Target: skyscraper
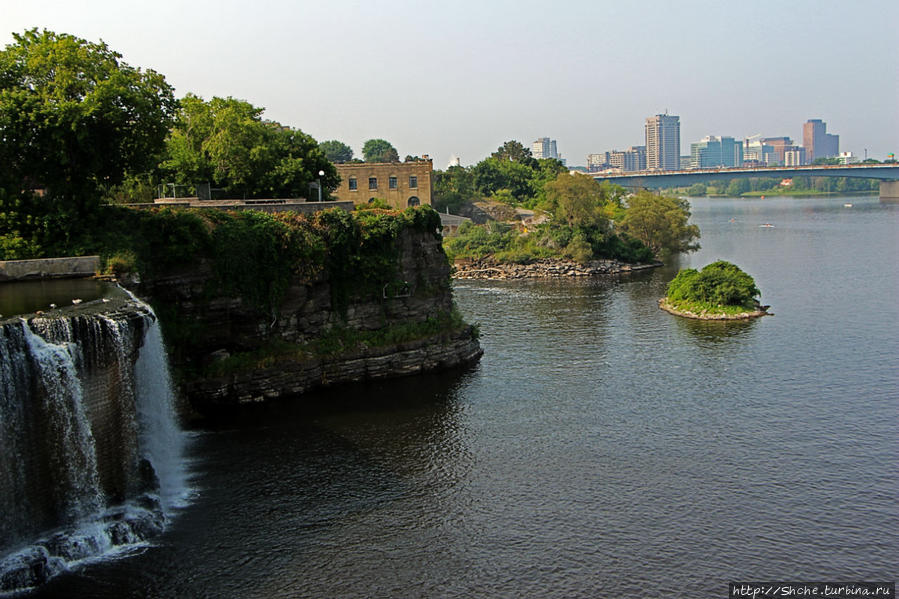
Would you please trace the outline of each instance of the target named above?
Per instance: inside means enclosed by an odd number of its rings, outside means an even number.
[[[700,141],[691,144],[691,155],[690,168],[703,168],[723,166],[728,167],[743,166],[743,142],[735,141],[733,137],[708,136]]]
[[[542,159],[545,158],[553,158],[558,159],[557,144],[556,140],[552,140],[547,137],[541,137],[532,143],[532,154],[534,158]]]
[[[645,128],[646,150],[646,165],[648,169],[669,170],[677,170],[680,166],[680,128],[678,116],[662,114],[646,118]]]
[[[819,158],[834,157],[839,154],[839,136],[826,133],[826,124],[819,119],[810,119],[803,126],[803,146],[806,150],[806,158],[810,163]]]

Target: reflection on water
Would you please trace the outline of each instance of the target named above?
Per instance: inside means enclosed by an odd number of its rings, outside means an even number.
[[[74,278],[72,279],[48,279],[7,283],[0,283],[0,314],[5,318],[17,315],[32,313],[39,310],[46,311],[53,309],[52,304],[60,308],[71,307],[73,298],[88,301],[109,297],[120,297],[125,294],[113,284],[89,278]]]
[[[682,330],[687,332],[701,342],[719,343],[724,342],[732,338],[738,338],[748,334],[757,323],[758,319],[719,321],[692,319],[679,317],[675,317],[678,327]]]

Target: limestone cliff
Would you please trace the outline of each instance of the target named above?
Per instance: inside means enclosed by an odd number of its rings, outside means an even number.
[[[478,359],[482,353],[475,329],[454,316],[450,270],[438,235],[409,227],[400,231],[390,252],[395,258],[394,274],[375,285],[360,271],[338,280],[330,268],[295,273],[276,306],[262,307],[238,294],[220,293],[215,282],[215,268],[210,260],[201,260],[186,268],[173,268],[145,279],[133,287],[154,306],[162,321],[179,383],[193,406],[204,413],[226,406],[299,394],[317,386],[425,372],[467,364]]]

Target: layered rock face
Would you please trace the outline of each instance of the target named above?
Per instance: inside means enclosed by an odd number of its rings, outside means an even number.
[[[479,358],[482,352],[470,326],[412,341],[371,347],[354,347],[322,357],[306,356],[283,360],[268,368],[251,368],[225,375],[210,375],[210,366],[225,357],[257,351],[275,344],[309,345],[335,329],[370,332],[418,323],[449,313],[453,308],[449,267],[439,239],[429,233],[406,229],[397,238],[398,268],[395,280],[379,289],[356,289],[351,282],[343,306],[335,302],[334,282],[326,270],[313,277],[295,276],[279,305],[271,310],[261,309],[242,298],[215,293],[212,269],[204,267],[175,271],[139,283],[137,292],[151,301],[167,326],[169,337],[183,337],[182,341],[166,338],[174,347],[173,364],[181,373],[182,390],[195,408],[207,412],[231,405],[298,394],[317,386],[430,371],[467,364]]]

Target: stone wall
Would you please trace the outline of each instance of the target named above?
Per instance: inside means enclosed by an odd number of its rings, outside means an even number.
[[[84,256],[80,257],[53,258],[22,260],[0,261],[0,282],[28,279],[50,278],[85,277],[93,276],[99,269],[99,256]]]

